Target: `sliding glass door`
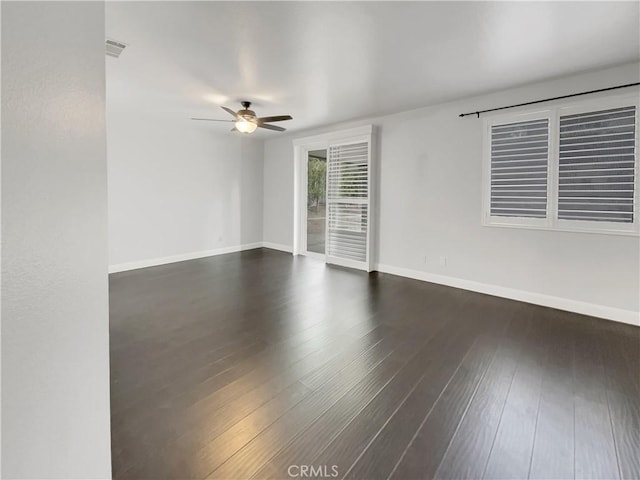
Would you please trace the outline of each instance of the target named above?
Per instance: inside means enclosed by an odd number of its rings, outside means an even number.
[[[373,126],[367,126],[294,140],[294,172],[295,184],[293,253],[319,258],[329,263],[369,271],[373,269],[372,250],[373,187],[372,155],[371,151]]]

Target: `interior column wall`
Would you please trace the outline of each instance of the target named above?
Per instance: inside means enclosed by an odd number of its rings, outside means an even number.
[[[2,440],[2,478],[110,478],[109,343],[107,265],[107,185],[105,127],[104,3],[93,2],[2,2]]]

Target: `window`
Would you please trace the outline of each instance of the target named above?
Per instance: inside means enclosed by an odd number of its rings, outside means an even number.
[[[578,105],[559,107],[533,113],[486,118],[486,173],[483,223],[491,225],[618,233],[638,233],[637,131],[638,97],[587,103]]]
[[[620,108],[560,116],[559,135],[559,168],[558,219],[634,223],[635,149],[635,130],[636,106],[629,106]]]
[[[491,197],[490,212],[492,217],[533,219],[547,219],[549,139],[549,118],[536,118],[531,120],[521,122],[495,125],[491,125],[491,168],[490,193]]]

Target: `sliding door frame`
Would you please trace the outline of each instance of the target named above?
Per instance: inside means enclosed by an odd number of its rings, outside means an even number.
[[[293,255],[308,255],[306,251],[307,183],[307,166],[308,152],[312,150],[329,149],[329,145],[336,144],[354,143],[366,141],[369,145],[369,154],[368,165],[369,169],[368,186],[369,190],[368,205],[367,252],[364,270],[373,271],[373,237],[375,212],[374,171],[374,129],[371,124],[366,126],[295,139],[293,143],[294,153],[294,190],[293,229]],[[339,262],[334,260],[333,263],[355,268],[363,268],[359,262],[343,261]],[[326,260],[326,250],[324,255],[309,255],[319,257]]]

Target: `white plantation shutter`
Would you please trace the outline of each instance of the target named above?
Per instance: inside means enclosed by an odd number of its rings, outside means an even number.
[[[359,268],[368,269],[370,192],[370,141],[330,145],[328,150],[327,193],[327,227],[326,250],[327,262]]]
[[[522,122],[492,125],[490,133],[490,217],[513,217],[546,219],[547,215],[547,207],[549,143],[549,118],[541,118]]]
[[[636,147],[636,106],[625,107],[561,116],[559,129],[558,219],[569,220],[634,223],[634,214]]]

